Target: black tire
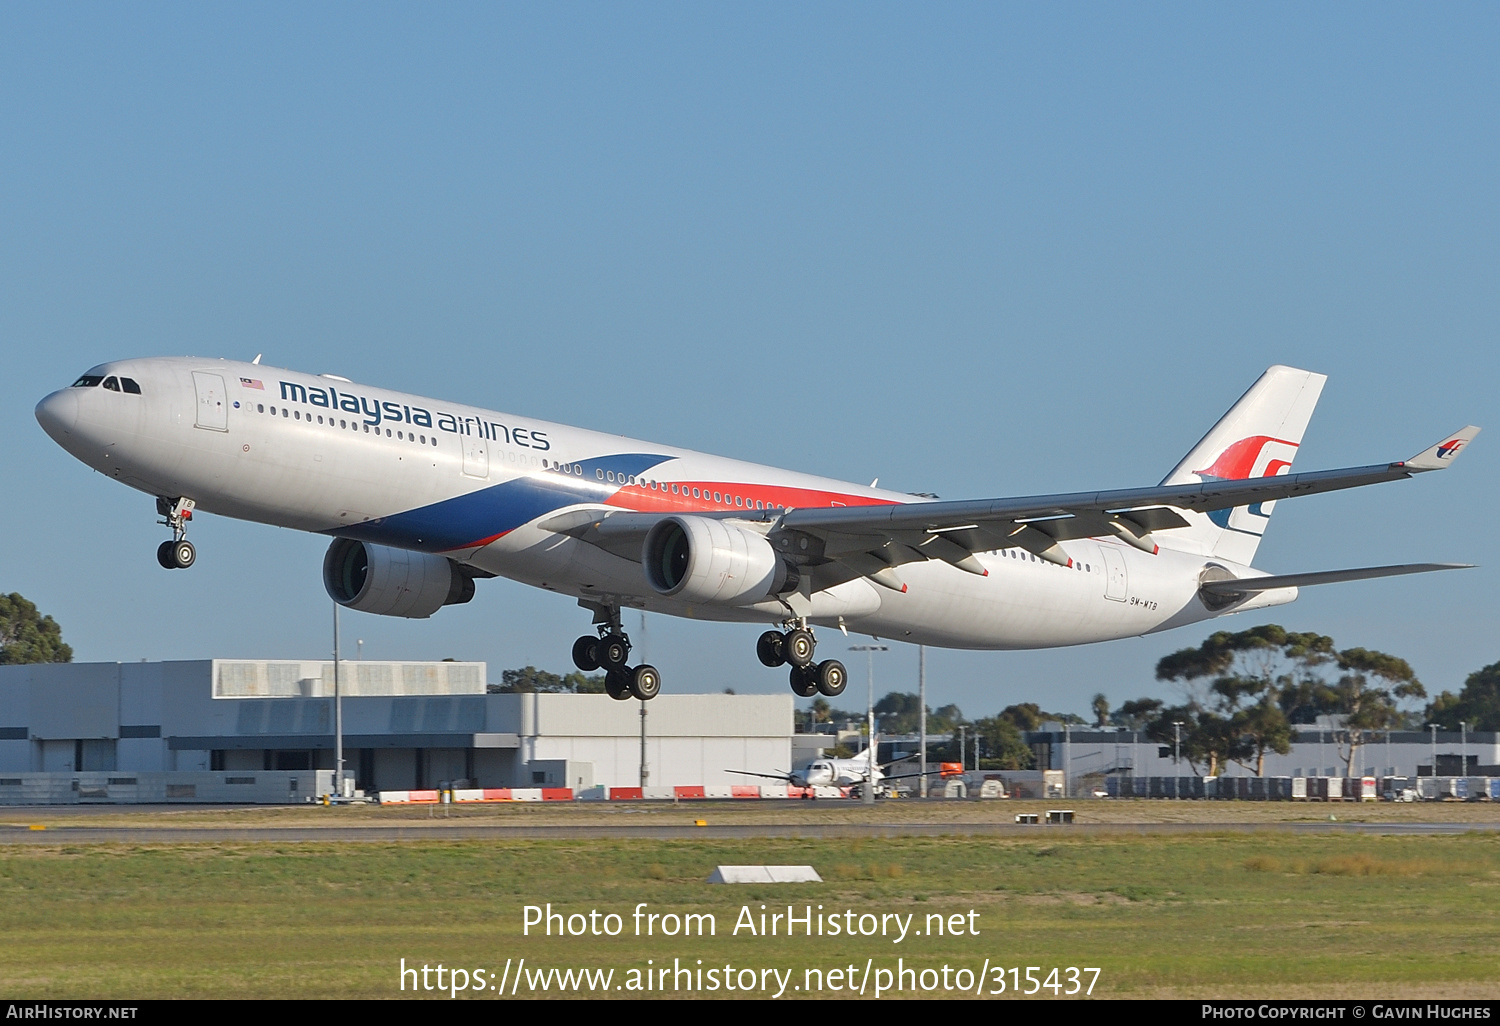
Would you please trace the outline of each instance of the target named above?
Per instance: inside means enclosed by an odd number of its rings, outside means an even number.
[[[647,664],[642,664],[634,669],[626,671],[629,677],[631,690],[635,697],[647,701],[651,700],[660,692],[661,682],[660,676],[656,668]]]
[[[572,649],[572,657],[578,669],[584,672],[591,672],[600,668],[598,653],[599,637],[581,636],[575,642]]]
[[[605,691],[611,698],[622,701],[632,698],[631,682],[629,676],[621,670],[612,670],[607,672],[605,680]]]
[[[172,544],[171,555],[174,567],[184,569],[191,567],[195,561],[196,553],[193,544],[184,538]]]
[[[159,565],[166,569],[175,569],[177,565],[173,562],[172,549],[174,544],[170,541],[164,541],[159,546],[157,550],[157,558]]]
[[[616,634],[609,634],[597,642],[596,654],[600,665],[607,670],[623,670],[626,666],[630,653],[630,645],[623,636]]]
[[[795,667],[804,667],[812,663],[814,656],[816,641],[812,633],[806,630],[799,629],[788,632],[785,636],[783,644],[783,656],[786,662]]]
[[[805,666],[792,666],[789,676],[791,689],[798,697],[806,698],[814,696],[818,691],[816,668]]]
[[[756,646],[756,654],[763,665],[774,668],[785,664],[786,660],[783,651],[785,638],[780,632],[773,630],[768,630],[759,637]]]
[[[818,692],[826,697],[832,698],[842,694],[848,683],[847,671],[843,664],[837,660],[830,659],[816,665],[816,687]]]

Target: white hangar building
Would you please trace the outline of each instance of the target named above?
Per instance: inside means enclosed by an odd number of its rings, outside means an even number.
[[[434,788],[445,781],[470,788],[636,786],[641,783],[642,732],[650,786],[744,783],[727,770],[786,771],[794,759],[792,695],[663,694],[648,703],[614,700],[604,695],[487,694],[485,663],[339,661],[346,771],[364,791]],[[225,773],[333,769],[334,745],[333,661],[222,660],[0,666],[0,805],[22,774]]]

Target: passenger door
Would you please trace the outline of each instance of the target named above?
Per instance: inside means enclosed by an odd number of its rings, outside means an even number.
[[[196,427],[210,430],[227,431],[227,416],[226,393],[223,379],[221,375],[204,372],[192,372],[196,395]]]

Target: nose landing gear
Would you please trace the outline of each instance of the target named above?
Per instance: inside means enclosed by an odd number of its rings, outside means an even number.
[[[184,569],[192,566],[196,558],[196,550],[192,543],[185,538],[186,524],[191,520],[195,501],[181,496],[175,500],[157,497],[157,513],[164,518],[160,523],[171,528],[174,539],[162,543],[157,549],[157,558],[160,565],[167,569]]]

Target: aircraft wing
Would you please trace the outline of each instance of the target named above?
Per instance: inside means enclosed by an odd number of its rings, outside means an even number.
[[[729,769],[724,772],[740,775],[746,775],[791,782],[791,777],[786,774],[775,774],[761,773],[750,771],[741,771]]]
[[[1446,468],[1481,429],[1470,425],[1407,460],[1358,467],[1232,480],[1211,479],[1150,487],[1005,498],[791,509],[784,512],[719,511],[695,514],[761,525],[773,543],[796,551],[811,566],[813,590],[822,590],[861,576],[899,592],[906,590],[894,568],[910,562],[937,558],[971,574],[988,575],[973,553],[1019,547],[1049,562],[1072,565],[1059,542],[1092,537],[1113,537],[1153,554],[1157,548],[1154,532],[1190,526],[1180,511],[1207,512],[1409,478],[1417,474]],[[575,537],[637,562],[646,535],[662,515],[601,508],[571,510],[543,521],[542,528]]]
[[[1178,510],[1205,512],[1397,480],[1448,466],[1479,429],[1470,425],[1408,460],[1341,469],[1232,480],[1210,479],[1175,485],[1011,498],[925,502],[872,506],[792,509],[781,517],[776,530],[802,533],[821,542],[822,556],[842,569],[820,568],[815,584],[822,589],[861,575],[895,590],[905,590],[893,568],[905,562],[937,558],[976,575],[987,573],[972,553],[1019,546],[1048,561],[1071,565],[1058,542],[1087,537],[1113,536],[1148,552],[1156,552],[1155,532],[1189,525]]]

